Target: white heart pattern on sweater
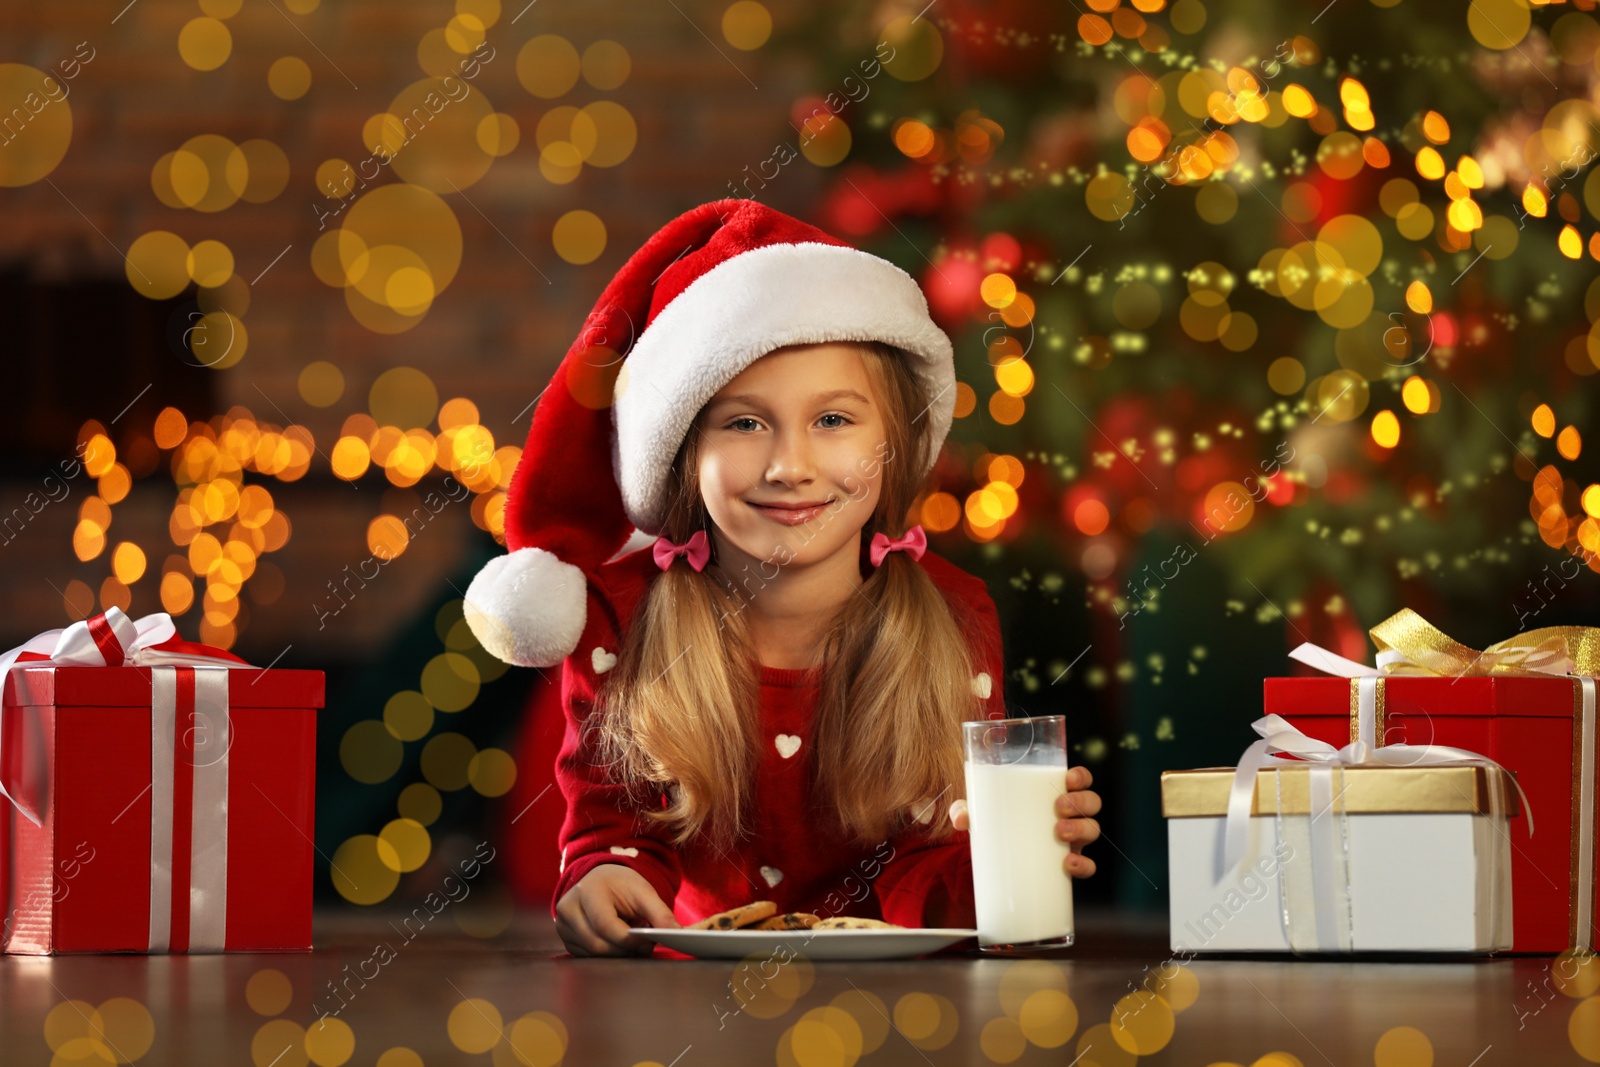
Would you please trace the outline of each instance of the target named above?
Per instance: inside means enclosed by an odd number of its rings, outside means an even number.
[[[972,679],[972,690],[979,699],[987,700],[992,695],[992,678],[987,672],[981,672]]]
[[[781,756],[785,759],[791,758],[801,747],[801,739],[798,735],[778,734],[775,740],[776,746]]]
[[[775,887],[784,877],[783,872],[771,866],[761,866],[760,871],[761,875],[770,887]]]
[[[638,849],[633,847],[612,846],[609,851],[613,854],[631,857],[638,857]]]
[[[619,658],[613,653],[608,652],[603,647],[597,646],[591,652],[591,663],[595,674],[603,674],[615,667]]]

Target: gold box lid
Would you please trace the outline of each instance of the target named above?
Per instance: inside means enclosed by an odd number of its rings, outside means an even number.
[[[1517,792],[1503,771],[1492,767],[1459,765],[1455,766],[1359,766],[1335,768],[1335,775],[1344,775],[1339,802],[1347,813],[1490,813],[1497,794],[1499,807],[1509,818],[1521,813]],[[1162,815],[1168,818],[1225,816],[1234,775],[1234,767],[1167,771],[1161,775]],[[1281,794],[1284,814],[1310,814],[1309,761],[1262,769],[1257,773],[1251,815],[1276,815]]]

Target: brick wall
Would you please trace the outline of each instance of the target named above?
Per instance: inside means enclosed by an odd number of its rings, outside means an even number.
[[[511,24],[524,0],[509,0],[487,37],[497,54],[473,84],[520,124],[520,144],[465,195],[446,195],[464,232],[462,270],[417,327],[396,336],[373,335],[351,317],[339,292],[317,281],[308,262],[316,231],[314,167],[327,158],[363,159],[360,126],[421,73],[415,53],[423,33],[448,21],[454,5],[440,0],[326,0],[310,15],[290,15],[281,0],[247,0],[231,19],[232,56],[214,72],[192,71],[179,57],[176,38],[199,4],[169,0],[58,0],[49,4],[0,4],[0,60],[50,69],[86,40],[96,53],[71,81],[72,147],[48,180],[0,191],[0,263],[23,264],[34,277],[60,283],[125,275],[121,254],[143,232],[168,228],[192,243],[214,237],[232,248],[238,276],[252,280],[286,247],[294,246],[250,291],[248,353],[236,368],[215,373],[215,411],[241,403],[263,419],[307,425],[325,453],[345,415],[363,409],[370,381],[389,366],[412,365],[430,374],[443,397],[473,398],[499,443],[522,444],[528,416],[511,423],[541,388],[607,280],[643,239],[675,213],[726,193],[726,183],[794,134],[785,119],[793,98],[819,84],[803,47],[784,44],[784,27],[803,13],[799,3],[768,3],[778,25],[773,40],[755,54],[736,51],[720,37],[721,3],[536,2]],[[331,478],[323,458],[300,483],[266,482],[296,530],[286,549],[265,557],[283,571],[286,590],[275,604],[255,606],[238,650],[267,657],[298,637],[309,640],[325,581],[368,554],[364,533],[388,485],[370,474],[358,490]],[[200,132],[272,140],[290,157],[290,183],[275,200],[208,214],[166,208],[151,191],[151,169],[158,158]],[[75,577],[96,588],[109,571],[107,556],[82,564],[71,553],[71,532],[91,483],[80,478],[69,497],[43,510],[20,535],[0,545],[0,573],[14,610],[0,622],[0,647],[67,618],[59,590]],[[434,593],[480,533],[463,507],[450,507],[322,637],[328,655],[357,660]],[[552,186],[539,173],[533,130],[548,107],[614,99],[634,114],[639,138],[631,158],[611,169],[586,168],[574,183]],[[559,100],[537,100],[515,80],[516,52],[529,37],[560,33],[579,48],[608,37],[628,48],[633,69],[621,88],[600,93],[583,82]],[[134,588],[134,612],[157,610],[160,561],[174,549],[165,528],[175,488],[160,474],[138,482],[114,514],[110,540],[136,540],[150,557],[150,571]],[[549,231],[562,212],[581,207],[598,213],[609,229],[606,250],[593,264],[574,268],[553,253]],[[294,384],[303,365],[319,358],[335,362],[346,374],[345,398],[328,410],[303,403]],[[826,175],[798,162],[761,195],[777,208],[803,213]],[[267,67],[284,55],[301,56],[312,68],[312,88],[298,101],[282,102],[267,89]],[[9,513],[39,480],[15,469],[0,484],[0,514]],[[145,428],[168,399],[152,388],[122,419]],[[108,352],[81,352],[85,374],[103,371]],[[40,443],[41,454],[71,454],[71,438]],[[85,409],[77,414],[109,421],[116,411]],[[198,608],[179,627],[193,637]]]

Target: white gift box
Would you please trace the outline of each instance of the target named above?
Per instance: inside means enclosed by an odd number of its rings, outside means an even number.
[[[1171,935],[1173,952],[1425,952],[1480,953],[1509,949],[1513,940],[1509,819],[1519,813],[1516,793],[1503,769],[1482,765],[1424,766],[1331,766],[1292,762],[1258,771],[1249,813],[1245,854],[1235,868],[1225,871],[1226,825],[1234,768],[1163,772],[1162,801],[1168,828]]]

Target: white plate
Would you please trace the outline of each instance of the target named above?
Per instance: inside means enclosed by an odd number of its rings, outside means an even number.
[[[862,960],[911,958],[936,951],[977,935],[976,929],[946,928],[871,929],[858,930],[838,929],[782,931],[735,930],[719,931],[676,928],[636,928],[631,930],[642,937],[683,953],[706,959],[742,959],[754,953],[769,953],[783,947],[810,960]]]

